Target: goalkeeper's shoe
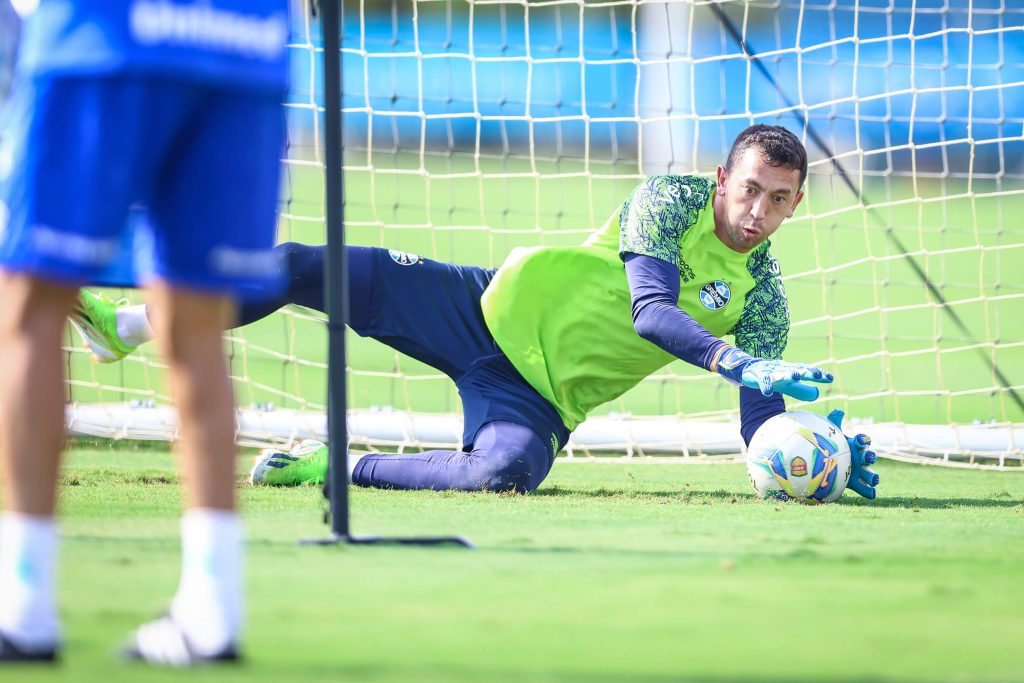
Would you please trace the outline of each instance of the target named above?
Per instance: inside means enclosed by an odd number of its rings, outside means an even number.
[[[328,463],[328,447],[321,442],[309,438],[302,441],[286,453],[276,449],[264,449],[254,460],[249,479],[252,484],[287,486],[310,484],[320,485],[325,481]]]
[[[0,664],[33,663],[52,663],[57,661],[58,653],[56,647],[50,647],[40,650],[30,650],[21,648],[0,632]]]
[[[91,353],[94,360],[98,363],[113,363],[122,359],[136,350],[137,346],[131,346],[122,341],[117,332],[117,309],[127,301],[114,301],[102,293],[94,294],[83,289],[79,293],[78,299],[69,319],[74,328],[82,338],[85,346]]]
[[[239,661],[240,657],[234,645],[230,645],[221,651],[212,655],[198,654],[179,625],[168,614],[140,627],[132,634],[128,643],[122,651],[122,657],[126,660],[173,667],[189,667],[217,663],[230,663]]]

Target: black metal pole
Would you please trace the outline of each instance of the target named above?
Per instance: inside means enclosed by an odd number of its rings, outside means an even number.
[[[449,544],[473,547],[471,543],[462,537],[387,538],[379,537],[354,537],[350,534],[348,488],[347,365],[345,338],[349,296],[344,228],[344,194],[341,47],[339,0],[320,0],[317,4],[322,24],[325,125],[325,215],[327,236],[324,281],[328,336],[328,386],[327,419],[329,457],[325,491],[329,504],[330,538],[305,542],[319,545],[336,543],[361,544],[391,543],[417,545],[436,545]]]
[[[348,317],[348,290],[343,211],[344,203],[341,79],[340,18],[338,0],[322,0],[320,6],[323,37],[323,61],[325,117],[325,212],[327,237],[325,267],[325,290],[328,336],[328,381],[327,426],[329,438],[329,462],[327,476],[332,536],[343,538],[349,537],[347,454],[348,447],[346,378],[347,360],[345,342],[345,322]]]
[[[907,263],[927,290],[964,336],[973,343],[978,343],[977,338],[947,301],[919,263],[910,253],[893,229],[856,186],[828,144],[810,124],[808,120],[796,107],[783,88],[765,66],[753,47],[743,36],[735,24],[718,4],[712,3],[710,7],[729,34],[751,60],[758,72],[774,86],[786,105],[793,110],[795,116],[806,129],[809,137],[827,157],[847,188],[866,208],[868,214],[884,229],[887,237],[905,258]],[[998,364],[992,361],[992,370],[997,380],[1006,391],[1010,399],[1020,410],[1024,411],[1024,402]],[[990,360],[983,348],[977,350],[987,364]]]

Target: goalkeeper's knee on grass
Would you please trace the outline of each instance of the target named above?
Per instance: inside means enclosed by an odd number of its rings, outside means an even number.
[[[536,489],[550,470],[554,457],[553,446],[541,438],[532,428],[506,421],[494,421],[485,424],[476,434],[470,451],[433,450],[421,453],[375,454],[365,456],[353,469],[352,482],[359,485],[383,488],[510,492],[528,493]]]
[[[526,493],[535,490],[545,478],[553,462],[553,447],[547,444],[530,428],[509,422],[495,421],[481,427],[471,451],[432,450],[418,453],[377,453],[348,458],[349,478],[356,485],[381,488],[513,492]],[[323,484],[326,479],[329,455],[327,446],[318,441],[306,440],[289,449],[265,449],[255,459],[249,477],[252,484],[288,486],[308,484]]]

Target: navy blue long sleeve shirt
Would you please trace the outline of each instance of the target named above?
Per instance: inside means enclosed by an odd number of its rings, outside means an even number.
[[[634,326],[640,336],[687,363],[709,370],[715,353],[726,343],[710,333],[687,313],[678,306],[680,287],[680,273],[676,266],[663,260],[649,256],[627,253],[624,258],[631,295]],[[758,390],[740,386],[741,435],[748,444],[758,428],[771,417],[785,411],[784,399],[779,393],[765,398]]]

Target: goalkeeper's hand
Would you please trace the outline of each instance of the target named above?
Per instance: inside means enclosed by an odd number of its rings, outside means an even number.
[[[877,494],[875,487],[879,484],[879,475],[867,468],[876,462],[877,458],[875,453],[867,449],[871,442],[870,437],[865,434],[858,434],[851,438],[844,435],[848,442],[851,453],[851,472],[848,487],[860,495],[868,499],[875,499]],[[842,431],[841,423],[844,417],[844,411],[837,409],[829,413],[827,419]]]
[[[754,357],[733,347],[726,346],[717,361],[716,371],[734,383],[760,390],[764,396],[781,393],[803,401],[815,401],[819,395],[819,388],[806,382],[827,384],[833,381],[833,375],[818,368],[798,363],[791,363],[780,360],[766,360]]]

